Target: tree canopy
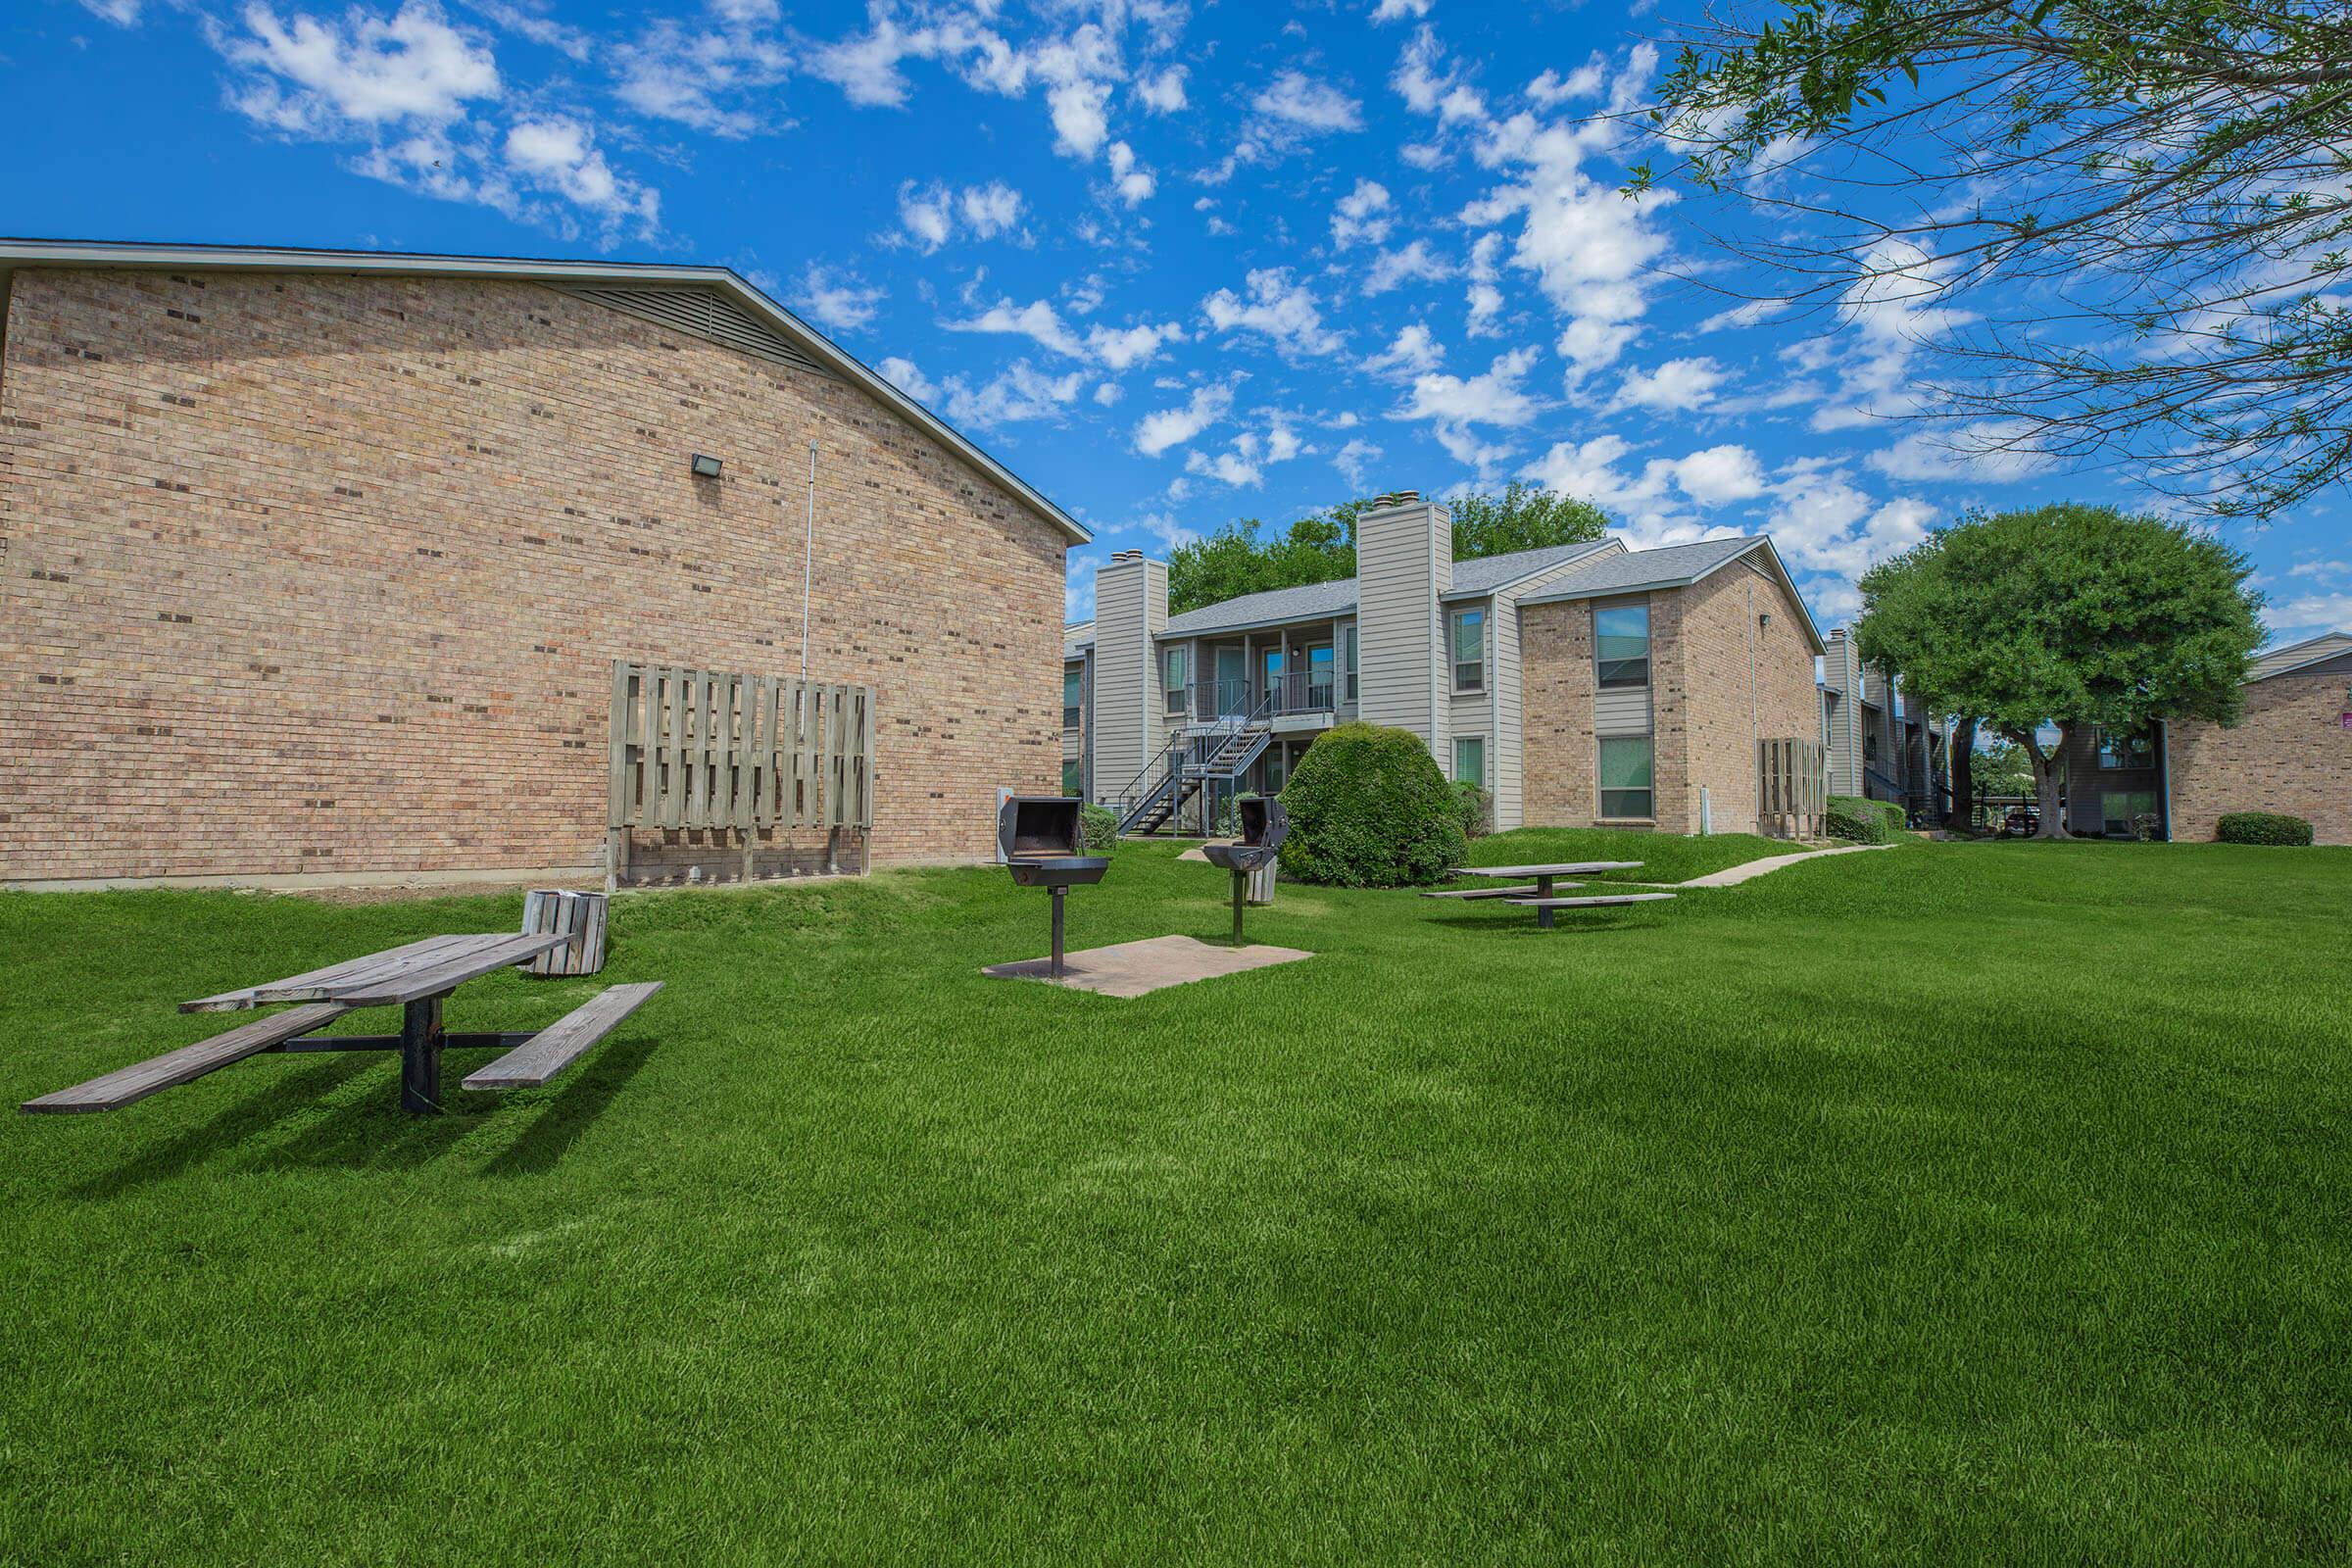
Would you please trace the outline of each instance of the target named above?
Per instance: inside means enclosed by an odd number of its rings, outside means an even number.
[[[1350,577],[1356,570],[1354,524],[1358,514],[1372,506],[1372,498],[1358,498],[1298,519],[1280,534],[1267,534],[1257,518],[1230,521],[1205,538],[1176,548],[1170,555],[1170,609],[1176,614],[1246,594]],[[1501,493],[1470,492],[1451,502],[1453,558],[1468,560],[1602,538],[1611,524],[1610,516],[1593,503],[1512,481]]]
[[[1652,117],[1687,183],[1764,211],[1753,239],[1732,214],[1720,242],[1768,270],[1768,301],[1889,315],[1945,352],[1943,379],[1926,389],[1931,410],[1957,416],[1956,447],[2134,459],[2157,483],[2222,515],[2268,515],[2352,474],[2352,310],[2342,285],[2352,226],[2352,10],[2329,0],[1786,0],[1761,24],[1714,26],[1685,50],[1660,86]],[[1658,172],[1642,165],[1631,184],[1645,189]]]
[[[1979,720],[2027,752],[2042,783],[2044,836],[2061,836],[2055,797],[2064,745],[2090,724],[2121,734],[2143,733],[2156,719],[2189,717],[2234,722],[2251,655],[2262,644],[2261,597],[2244,585],[2251,566],[2240,553],[2186,525],[2101,506],[2058,504],[1968,518],[1864,574],[1856,639],[1863,658],[1891,670],[1930,710]],[[2065,740],[2052,752],[2041,748],[2035,732],[2044,721],[2057,723]]]

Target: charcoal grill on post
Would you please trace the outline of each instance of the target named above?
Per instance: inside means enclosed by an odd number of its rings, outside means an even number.
[[[1274,862],[1288,831],[1287,811],[1279,800],[1244,799],[1238,803],[1241,836],[1232,842],[1210,842],[1201,848],[1209,860],[1228,869],[1232,876],[1233,919],[1232,945],[1238,948],[1244,944],[1244,907],[1249,874]]]
[[[1082,855],[1081,802],[1071,797],[1007,797],[999,808],[998,844],[1016,886],[1049,888],[1052,899],[1052,977],[1064,976],[1064,901],[1068,887],[1100,883],[1109,863],[1108,858]]]

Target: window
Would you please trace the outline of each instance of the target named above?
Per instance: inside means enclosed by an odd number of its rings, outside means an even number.
[[[1306,688],[1304,699],[1306,709],[1311,711],[1329,710],[1333,706],[1333,669],[1334,650],[1330,644],[1315,644],[1306,649]]]
[[[1261,765],[1261,774],[1264,786],[1261,793],[1268,797],[1275,797],[1281,794],[1287,783],[1287,746],[1275,745],[1267,750]]]
[[[1065,667],[1062,721],[1064,730],[1074,730],[1080,727],[1082,718],[1082,667],[1073,665]]]
[[[1342,636],[1344,649],[1343,665],[1346,701],[1356,702],[1359,694],[1358,682],[1357,628],[1352,621],[1343,629]]]
[[[1165,711],[1170,714],[1181,714],[1186,711],[1189,661],[1189,650],[1181,645],[1163,650],[1163,688]]]
[[[1483,609],[1456,611],[1451,617],[1451,640],[1453,670],[1453,689],[1457,692],[1476,692],[1484,690],[1485,657],[1485,612]]]
[[[1084,769],[1082,760],[1069,758],[1062,762],[1062,792],[1065,797],[1084,797]]]
[[[1647,819],[1653,816],[1653,764],[1651,737],[1603,737],[1598,744],[1600,816],[1605,819]]]
[[[2134,837],[2133,818],[2140,815],[2154,815],[2157,809],[2155,793],[2148,791],[2111,792],[2102,795],[2102,831],[2108,836]]]
[[[1642,687],[1649,684],[1649,624],[1646,605],[1609,607],[1594,612],[1597,684],[1603,689]]]
[[[1456,737],[1453,742],[1453,777],[1455,781],[1473,783],[1484,787],[1487,781],[1485,763],[1485,737]]]
[[[2098,765],[2103,770],[2145,769],[2154,767],[2153,741],[2150,735],[2119,736],[2103,728],[2099,731]]]

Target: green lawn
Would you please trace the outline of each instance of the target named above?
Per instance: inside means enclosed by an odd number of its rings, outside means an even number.
[[[1908,845],[1536,930],[1525,910],[1286,887],[1251,935],[1317,951],[1313,960],[1122,1003],[979,976],[980,963],[1041,952],[1047,904],[989,871],[908,873],[799,890],[633,896],[616,906],[614,960],[597,982],[499,977],[459,994],[453,1028],[551,1019],[601,983],[659,976],[669,988],[557,1085],[413,1121],[392,1110],[395,1063],[383,1056],[263,1056],[107,1117],[12,1117],[0,1152],[7,1310],[0,1317],[0,1562],[505,1565],[625,1562],[2343,1562],[2352,1530],[2352,852],[2147,846]],[[224,895],[0,896],[0,1093],[19,1101],[220,1028],[171,1004],[439,930],[513,928],[518,899],[347,906]],[[1225,876],[1150,845],[1070,901],[1075,945],[1223,928]]]

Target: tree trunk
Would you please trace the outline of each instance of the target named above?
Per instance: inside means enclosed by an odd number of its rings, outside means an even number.
[[[1973,827],[1974,793],[1973,755],[1978,719],[1964,717],[1956,719],[1947,746],[1947,777],[1950,793],[1945,822],[1947,830],[1964,833]]]
[[[2061,799],[2064,783],[2064,765],[2073,736],[2073,725],[2061,722],[2059,743],[2052,751],[2044,752],[2033,730],[2012,732],[2010,737],[2026,751],[2034,771],[2039,818],[2034,838],[2048,840],[2063,840],[2068,836],[2064,825]]]

